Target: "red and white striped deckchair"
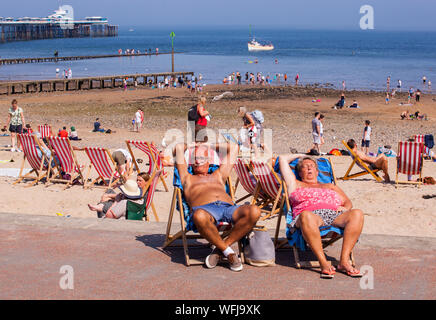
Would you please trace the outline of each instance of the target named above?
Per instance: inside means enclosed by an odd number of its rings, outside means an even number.
[[[169,191],[166,183],[164,178],[168,174],[164,172],[163,162],[160,153],[156,146],[152,143],[149,143],[144,141],[140,141],[126,140],[126,144],[130,153],[132,157],[133,163],[135,166],[138,173],[141,172],[138,164],[136,160],[133,152],[131,146],[132,145],[142,151],[148,156],[149,160],[149,169],[148,174],[150,175],[156,170],[162,170],[162,174],[158,177],[163,184],[166,192]]]
[[[101,181],[107,189],[113,185],[117,183],[120,178],[119,174],[116,170],[116,166],[114,161],[110,153],[107,149],[94,147],[86,147],[85,152],[90,160],[89,170],[85,179],[84,188],[94,187],[96,182]],[[91,183],[87,184],[90,173],[92,167],[94,167],[98,175],[98,178],[94,179]]]
[[[273,205],[271,210],[261,209],[262,212],[267,214],[260,219],[264,220],[274,216],[278,215],[281,209],[282,202],[278,205],[280,200],[283,200],[282,195],[283,184],[281,179],[278,175],[273,169],[269,163],[258,161],[251,161],[251,169],[253,174],[256,178],[261,186],[261,190],[268,196],[270,201]],[[259,195],[260,189],[254,197],[257,198]]]
[[[269,197],[266,196],[263,192],[260,184],[256,179],[256,178],[251,172],[247,160],[238,158],[236,161],[234,168],[237,176],[237,180],[235,189],[235,193],[239,182],[247,193],[248,194],[235,201],[237,202],[234,203],[238,203],[252,196],[253,197],[252,204],[255,204],[261,207],[265,206],[268,202]],[[257,200],[254,195],[258,194]]]
[[[156,187],[159,181],[159,179],[163,171],[161,170],[160,170],[155,173],[154,177],[152,177],[150,185],[148,187],[148,192],[146,200],[146,211],[151,206],[153,214],[157,222],[159,222],[159,220],[154,204],[153,200]],[[146,216],[146,220],[149,221],[149,219],[147,215]]]
[[[36,184],[45,177],[47,177],[48,171],[48,160],[44,153],[40,144],[36,136],[29,134],[18,134],[18,140],[22,147],[23,153],[24,154],[18,180],[15,181],[14,184],[18,183],[25,179],[30,179],[34,181],[28,185],[29,187]],[[23,174],[24,165],[26,160],[30,165],[32,169],[31,171],[24,175]],[[38,155],[37,147],[39,148],[41,156]],[[33,173],[35,173],[36,177],[32,176]]]
[[[74,151],[68,138],[57,137],[53,136],[48,136],[47,139],[52,152],[50,163],[50,165],[55,156],[57,156],[58,164],[55,160],[58,171],[58,177],[53,177],[52,173],[48,178],[48,182],[58,182],[67,183],[66,189],[70,186],[77,177],[79,177],[83,185],[84,179]],[[62,172],[70,176],[69,180],[62,177]]]
[[[51,126],[47,125],[39,125],[38,130],[41,136],[41,139],[43,139],[47,137],[52,136],[52,133]]]
[[[425,141],[424,137],[426,136],[423,135],[416,135],[414,136],[415,142],[422,143],[426,142]]]
[[[423,153],[424,145],[423,143],[406,141],[404,142],[399,142],[398,147],[397,165],[396,180],[396,184],[401,183],[421,184],[422,182]],[[416,181],[401,181],[397,178],[399,173],[405,174],[409,177],[413,175],[419,175],[419,179]]]

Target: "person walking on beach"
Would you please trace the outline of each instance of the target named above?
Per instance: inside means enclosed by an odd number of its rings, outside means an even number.
[[[284,77],[285,87],[287,85],[287,81],[288,77],[286,73],[285,72]]]
[[[197,142],[197,135],[201,130],[206,129],[208,122],[208,117],[210,120],[210,115],[208,111],[205,108],[206,103],[207,101],[205,97],[201,96],[198,101],[197,108],[198,119],[195,124],[195,138]],[[203,142],[207,142],[207,137],[203,140]]]
[[[298,86],[299,79],[300,77],[298,73],[297,74],[295,78],[295,86]]]
[[[402,82],[399,78],[398,81],[397,87],[400,93],[401,93]]]
[[[25,120],[22,109],[18,105],[18,101],[14,98],[11,103],[11,106],[8,111],[8,116],[7,123],[5,128],[9,127],[9,130],[11,134],[11,152],[23,152],[19,148],[19,142],[16,135],[23,133],[23,129],[26,125]],[[17,142],[15,142],[17,138]]]
[[[344,92],[346,87],[345,81],[346,80],[342,81],[342,86]]]
[[[320,124],[320,141],[319,149],[320,151],[321,146],[325,144],[325,142],[323,134],[323,122],[325,118],[326,117],[322,114],[321,113],[319,118]],[[321,150],[320,153],[321,155]]]
[[[425,87],[427,79],[426,76],[423,76],[422,80],[423,84],[424,88]]]
[[[142,128],[143,123],[144,119],[144,114],[142,110],[142,108],[138,108],[137,112],[135,114],[135,122],[134,131],[135,131],[139,133],[141,128]]]
[[[386,92],[386,96],[385,103],[386,105],[389,104],[390,100],[389,92]]]
[[[361,147],[362,152],[366,153],[364,154],[366,155],[368,154],[369,146],[370,146],[371,134],[372,130],[370,126],[370,121],[368,120],[365,121],[365,126],[363,131],[363,135]]]
[[[320,119],[320,112],[315,112],[315,116],[313,120],[312,121],[312,130],[313,144],[311,150],[315,149],[318,153],[319,155],[320,151],[319,146],[320,146],[321,142],[321,134],[320,136],[321,130],[321,123],[319,119]]]
[[[388,75],[387,82],[387,87],[386,92],[389,92],[390,90],[390,81],[391,77],[389,76]]]
[[[124,91],[127,91],[127,80],[125,77],[123,80],[123,85]]]
[[[421,90],[419,89],[418,88],[415,95],[415,99],[416,103],[419,103],[420,102]]]

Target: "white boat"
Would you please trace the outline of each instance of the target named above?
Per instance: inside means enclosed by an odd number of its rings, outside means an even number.
[[[255,40],[255,38],[254,38],[249,42],[248,43],[248,50],[251,51],[270,51],[274,49],[274,48],[273,44],[262,44]]]

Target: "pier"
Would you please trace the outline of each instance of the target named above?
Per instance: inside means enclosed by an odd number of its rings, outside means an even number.
[[[45,57],[23,58],[16,58],[0,59],[0,66],[4,65],[23,64],[32,63],[59,62],[64,61],[72,61],[94,59],[105,58],[126,57],[143,56],[147,56],[172,54],[172,52],[161,52],[157,53],[150,53],[128,54],[121,54],[103,55],[81,56],[77,56],[55,57]],[[174,54],[179,54],[183,52],[174,52]]]
[[[188,76],[193,76],[195,72],[171,72],[167,73],[139,74],[93,77],[82,78],[64,79],[38,80],[7,82],[0,82],[0,95],[8,95],[32,93],[53,92],[62,91],[66,92],[71,91],[102,89],[110,88],[111,89],[123,87],[123,80],[127,79],[128,86],[135,86],[135,81],[138,87],[152,86],[157,84],[161,80],[163,81],[166,77],[176,79],[181,76],[184,80]]]

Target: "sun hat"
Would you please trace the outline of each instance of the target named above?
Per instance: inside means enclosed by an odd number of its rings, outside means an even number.
[[[119,187],[119,188],[123,194],[127,197],[131,199],[138,199],[141,197],[142,193],[142,191],[138,186],[136,181],[129,179],[131,180],[127,180],[125,184]]]
[[[72,126],[71,129],[71,131],[75,131],[76,130],[74,126]]]

